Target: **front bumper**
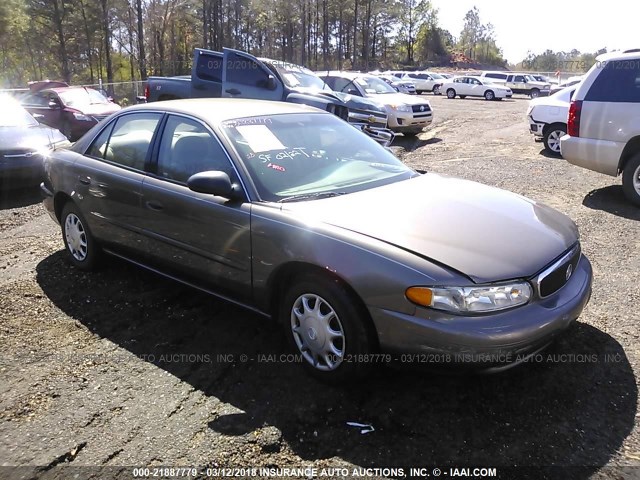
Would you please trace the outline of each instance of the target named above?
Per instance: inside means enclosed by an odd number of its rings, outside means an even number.
[[[396,112],[389,114],[388,121],[388,127],[395,132],[412,131],[419,130],[430,125],[433,120],[433,111],[431,110],[427,112],[418,112],[414,113],[408,112]]]
[[[34,154],[27,157],[7,158],[0,154],[0,179],[6,187],[17,186],[25,186],[30,185],[37,186],[44,177],[44,172],[43,159],[42,155]]]
[[[546,124],[542,122],[537,122],[532,116],[528,116],[529,129],[530,133],[537,137],[538,137],[542,138],[543,136],[544,126],[545,128]]]
[[[542,349],[569,326],[581,313],[590,298],[592,281],[592,267],[586,256],[582,255],[571,278],[560,290],[543,299],[537,298],[527,305],[503,312],[475,317],[457,316],[424,308],[417,308],[415,316],[379,308],[369,308],[378,333],[381,349],[385,352],[395,354],[393,358],[403,363],[435,363],[441,366],[479,370],[508,367],[522,362],[529,356]]]

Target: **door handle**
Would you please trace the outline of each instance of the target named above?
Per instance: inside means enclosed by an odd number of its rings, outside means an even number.
[[[225,90],[225,92],[230,94],[233,95],[237,95],[241,94],[241,91],[235,88],[233,88]]]
[[[91,181],[92,180],[88,177],[80,177],[79,180],[80,183],[84,185],[90,185]]]
[[[146,204],[147,208],[152,209],[150,210],[160,211],[164,208],[162,204],[158,202],[154,201],[147,201]]]

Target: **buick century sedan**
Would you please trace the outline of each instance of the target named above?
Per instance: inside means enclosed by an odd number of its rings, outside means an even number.
[[[310,373],[327,381],[342,381],[369,371],[373,354],[408,359],[413,355],[438,354],[447,361],[486,370],[506,368],[541,350],[579,316],[591,294],[592,266],[581,250],[575,222],[553,209],[513,193],[464,180],[411,170],[383,147],[332,114],[301,105],[251,100],[193,99],[130,106],[99,124],[66,151],[53,152],[45,163],[44,205],[60,226],[69,262],[81,269],[92,269],[106,252],[277,320]]]

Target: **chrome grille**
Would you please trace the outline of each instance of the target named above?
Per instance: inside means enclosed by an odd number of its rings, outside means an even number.
[[[559,258],[541,272],[535,279],[535,283],[539,296],[542,298],[548,297],[562,288],[568,281],[576,269],[581,256],[581,249],[579,243],[575,245]]]

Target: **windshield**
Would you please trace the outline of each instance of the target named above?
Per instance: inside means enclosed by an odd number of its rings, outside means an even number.
[[[537,81],[536,78],[531,75],[524,75],[527,80],[529,81],[533,81],[533,82]]]
[[[106,104],[110,103],[109,100],[98,91],[90,88],[73,88],[62,91],[58,91],[58,95],[66,106],[75,107],[97,104]]]
[[[431,73],[429,74],[433,77],[431,78],[437,79],[441,79],[446,78],[441,75],[436,73]]]
[[[302,87],[307,88],[311,88],[323,90],[331,90],[326,85],[323,80],[310,70],[304,67],[285,62],[275,61],[268,62],[278,73],[286,85],[290,88]]]
[[[2,99],[3,109],[0,109],[0,127],[15,127],[36,126],[38,123],[31,114],[30,114],[23,108],[14,102],[13,99]]]
[[[384,81],[376,77],[370,76],[355,78],[354,82],[361,86],[361,87],[365,92],[367,94],[378,94],[397,93],[396,90]]]
[[[233,145],[236,152],[252,179],[261,198],[271,202],[304,200],[355,192],[410,178],[417,174],[374,140],[333,115],[300,113],[248,118],[227,121],[222,124],[222,130]]]

